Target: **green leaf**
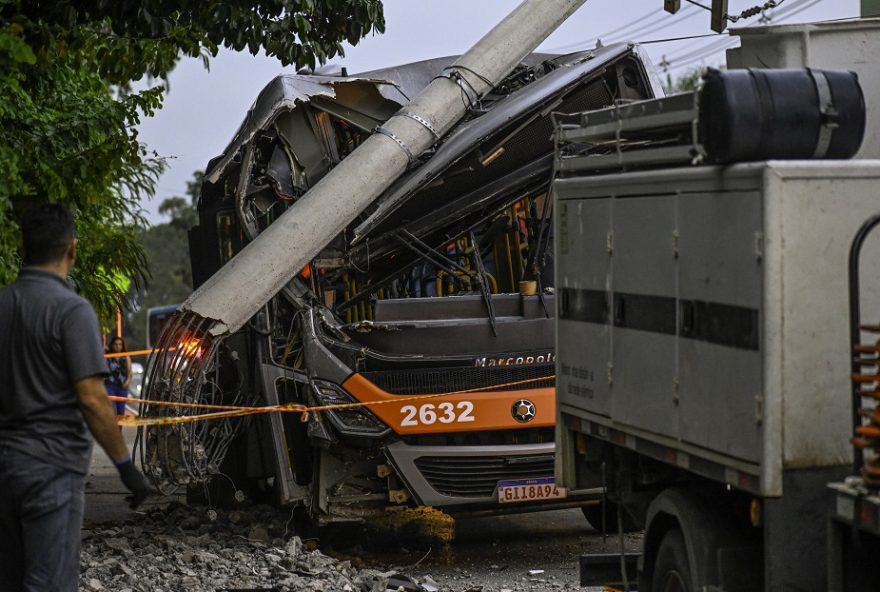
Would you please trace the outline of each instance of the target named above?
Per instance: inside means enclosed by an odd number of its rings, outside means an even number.
[[[165,162],[140,143],[134,126],[161,107],[164,87],[133,93],[130,83],[145,76],[166,77],[183,54],[201,57],[206,66],[221,46],[257,53],[261,48],[285,64],[315,68],[315,62],[340,53],[342,41],[358,42],[367,32],[385,29],[381,3],[374,0],[263,0],[256,2],[133,2],[129,0],[94,0],[90,2],[28,2],[0,0],[0,215],[0,285],[15,279],[20,262],[17,219],[23,209],[40,198],[64,203],[76,211],[81,250],[76,273],[77,284],[107,322],[126,299],[124,277],[131,280],[130,292],[143,285],[149,275],[147,255],[139,242],[146,226],[139,202],[153,195]]]

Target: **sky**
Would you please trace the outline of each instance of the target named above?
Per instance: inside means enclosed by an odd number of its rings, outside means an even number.
[[[296,72],[294,67],[283,67],[277,59],[223,50],[212,60],[208,71],[198,59],[183,59],[170,75],[164,106],[153,118],[145,118],[139,127],[139,137],[150,149],[167,158],[168,169],[158,182],[157,196],[142,205],[152,223],[164,222],[156,210],[166,197],[185,194],[186,182],[224,149],[262,88],[278,74]],[[663,0],[589,0],[539,47],[539,51],[562,53],[595,47],[597,38],[605,45],[618,41],[635,41],[643,43],[654,64],[674,77],[694,67],[724,64],[724,49],[738,45],[735,35],[655,42],[659,40],[710,34],[709,12],[693,4],[711,5],[711,0],[682,0],[682,8],[675,16],[663,12]],[[354,47],[345,44],[345,55],[329,61],[347,68],[350,74],[447,55],[459,55],[468,49],[519,4],[519,0],[383,0],[386,33],[367,37]],[[779,7],[766,12],[773,24],[786,24],[855,17],[859,15],[859,0],[776,0]],[[766,0],[729,0],[728,14],[737,14]],[[760,16],[729,25],[733,28],[759,25]]]

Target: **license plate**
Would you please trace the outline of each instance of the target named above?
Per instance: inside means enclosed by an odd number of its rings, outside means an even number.
[[[537,501],[551,499],[562,499],[568,497],[566,488],[556,486],[554,478],[545,478],[502,481],[498,482],[497,487],[499,503],[513,503]]]

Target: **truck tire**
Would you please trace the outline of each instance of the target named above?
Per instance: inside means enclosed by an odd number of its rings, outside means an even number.
[[[605,515],[605,533],[614,534],[618,533],[617,511],[618,505],[612,502],[601,503],[583,506],[581,508],[583,514],[590,526],[601,534],[603,526],[603,511]],[[624,511],[622,516],[623,530],[626,533],[639,531],[643,529]]]
[[[650,592],[693,592],[691,571],[683,536],[679,529],[673,528],[664,535],[658,549],[655,561]]]

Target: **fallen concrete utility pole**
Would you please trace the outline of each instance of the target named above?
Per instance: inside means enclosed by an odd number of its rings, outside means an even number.
[[[212,322],[207,331],[214,339],[238,330],[268,301],[277,293],[335,236],[403,174],[420,154],[434,144],[488,91],[587,0],[526,0],[457,61],[445,70],[412,101],[386,122],[368,139],[338,165],[288,210],[189,297],[181,306],[182,310]]]

